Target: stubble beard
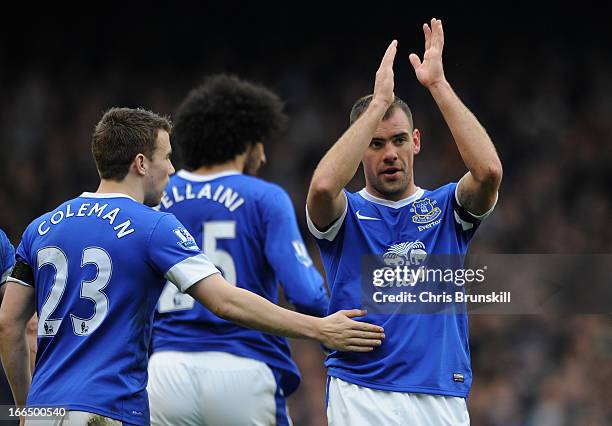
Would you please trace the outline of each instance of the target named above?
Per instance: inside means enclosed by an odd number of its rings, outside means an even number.
[[[409,184],[409,177],[406,173],[402,173],[401,177],[398,180],[390,182],[384,182],[383,180],[384,178],[380,175],[376,177],[371,184],[374,189],[381,195],[386,199],[396,201],[402,198],[403,194],[407,191]]]

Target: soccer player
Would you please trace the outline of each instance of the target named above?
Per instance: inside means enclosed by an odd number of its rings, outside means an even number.
[[[280,99],[266,88],[226,75],[211,76],[190,92],[178,110],[173,131],[173,142],[182,152],[187,167],[172,176],[161,201],[160,211],[173,213],[201,245],[206,255],[222,272],[228,282],[258,294],[275,303],[278,299],[278,280],[282,283],[285,295],[300,312],[324,317],[328,301],[322,278],[311,261],[299,232],[293,207],[287,193],[280,187],[253,176],[265,160],[263,144],[285,119]],[[148,390],[153,425],[204,425],[289,424],[285,400],[300,384],[299,372],[291,357],[286,339],[239,326],[217,317],[194,301],[190,296],[179,293],[174,285],[168,284],[162,294],[155,317],[152,348],[154,352],[150,359]]]
[[[0,310],[0,354],[17,406],[33,407],[59,406],[69,409],[70,425],[84,425],[99,421],[143,425],[150,423],[146,386],[148,353],[154,309],[167,279],[220,317],[269,332],[287,336],[314,338],[335,349],[366,351],[378,344],[382,335],[379,327],[346,318],[364,313],[358,310],[343,312],[324,318],[315,318],[283,309],[252,293],[229,284],[201,251],[193,238],[172,214],[159,212],[149,207],[157,205],[174,169],[170,160],[170,123],[162,117],[141,109],[113,108],[106,112],[93,132],[92,151],[101,179],[97,192],[86,192],[36,219],[26,229],[16,255],[16,265],[7,286],[4,302]],[[31,386],[28,372],[24,329],[35,308],[38,314],[38,354]]]
[[[395,39],[389,46],[377,71],[373,94],[358,100],[351,111],[351,126],[323,157],[313,175],[307,199],[307,213],[309,229],[317,239],[330,286],[330,313],[345,306],[359,306],[362,288],[360,262],[366,255],[380,255],[392,265],[419,265],[429,254],[464,255],[478,225],[494,208],[502,174],[502,167],[493,145],[485,130],[455,94],[445,77],[442,64],[443,30],[441,21],[433,18],[430,25],[424,23],[425,49],[423,61],[414,53],[409,57],[419,82],[429,90],[450,129],[468,171],[457,183],[451,183],[434,190],[426,190],[414,185],[413,161],[421,146],[420,131],[414,127],[409,107],[394,95],[393,64],[397,47]],[[353,425],[360,424],[465,425],[470,423],[465,401],[471,384],[467,320],[465,310],[455,313],[431,313],[427,314],[392,312],[367,316],[368,321],[384,325],[388,337],[381,347],[367,354],[331,353],[326,362],[328,369],[328,419],[330,425]],[[356,172],[361,161],[367,186],[356,194],[342,190]]]

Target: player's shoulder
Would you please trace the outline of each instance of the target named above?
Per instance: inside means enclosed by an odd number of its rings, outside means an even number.
[[[231,177],[231,180],[228,180],[228,184],[232,185],[235,189],[239,190],[240,194],[251,200],[258,201],[269,202],[280,198],[290,198],[284,188],[277,184],[255,176],[240,174]]]

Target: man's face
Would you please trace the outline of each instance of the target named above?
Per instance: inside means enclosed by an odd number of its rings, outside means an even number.
[[[413,177],[413,159],[420,149],[420,135],[418,129],[412,129],[405,113],[399,108],[393,108],[390,118],[381,121],[369,146],[366,151],[362,160],[366,181],[374,196],[396,201],[407,197]]]
[[[151,159],[147,159],[147,169],[145,177],[145,185],[144,204],[151,207],[158,205],[160,203],[163,192],[169,180],[169,176],[175,171],[170,159],[172,152],[168,133],[164,130],[159,130],[155,148]]]
[[[256,143],[250,147],[247,153],[244,169],[244,173],[250,175],[255,176],[260,167],[266,163],[266,158],[264,150],[263,143]]]

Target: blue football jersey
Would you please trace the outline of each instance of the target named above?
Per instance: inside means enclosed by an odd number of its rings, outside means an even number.
[[[368,256],[377,255],[384,258],[387,265],[417,264],[433,254],[452,255],[462,261],[474,232],[483,216],[476,218],[459,205],[455,193],[456,184],[452,183],[432,191],[420,189],[409,198],[395,202],[374,197],[364,189],[357,193],[346,193],[347,205],[342,216],[325,232],[320,232],[308,217],[309,229],[317,239],[331,292],[329,312],[364,306],[363,277],[362,263]],[[362,386],[382,390],[466,397],[469,391],[472,377],[469,352],[467,315],[465,309],[458,309],[451,313],[385,312],[370,313],[362,320],[384,326],[386,338],[381,346],[369,353],[331,352],[326,361],[329,375]]]
[[[15,253],[14,248],[6,235],[4,231],[0,230],[0,285],[4,283],[10,274],[15,264]]]
[[[294,209],[286,192],[279,186],[251,176],[232,171],[209,175],[198,175],[182,170],[172,177],[161,202],[160,209],[174,214],[185,226],[229,282],[259,295],[277,304],[278,299],[278,282],[282,283],[285,296],[300,312],[323,317],[327,308],[328,300],[321,276],[313,265],[305,247],[297,225]],[[217,317],[204,308],[196,304],[190,296],[178,293],[174,287],[167,285],[159,301],[153,333],[153,350],[200,351],[220,351],[261,361],[281,371],[281,386],[286,396],[297,388],[300,378],[286,339],[241,327]]]
[[[193,238],[173,215],[156,211],[123,194],[84,193],[79,197],[66,202],[35,220],[27,227],[17,251],[17,260],[29,265],[33,272],[36,308],[38,316],[38,349],[34,374],[27,402],[28,406],[58,406],[95,413],[132,424],[145,425],[150,423],[146,390],[148,354],[154,309],[165,282],[169,279],[184,291],[203,278],[219,271],[204,256]]]

